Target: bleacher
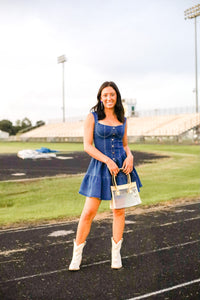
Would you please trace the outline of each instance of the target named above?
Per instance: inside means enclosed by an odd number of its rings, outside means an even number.
[[[127,118],[128,125],[128,137],[170,137],[179,136],[195,128],[200,125],[200,113],[194,113],[192,114],[183,114],[163,116],[139,117]],[[76,122],[71,122],[48,124],[32,130],[21,135],[20,138],[22,140],[42,140],[65,141],[76,141],[82,140],[83,136],[83,129],[84,121],[74,121]]]
[[[76,140],[82,139],[83,135],[83,128],[84,122],[82,121],[78,121],[76,122],[70,122],[54,123],[45,125],[25,133],[20,136],[21,141],[22,140],[47,140],[52,141],[50,140],[59,141],[64,141],[73,140],[73,138]]]
[[[183,114],[175,115],[159,116],[135,118],[130,118],[128,122],[128,136],[142,136],[146,137],[151,136],[155,137],[160,136],[178,136],[189,131],[190,130],[200,125],[200,113],[195,114]]]

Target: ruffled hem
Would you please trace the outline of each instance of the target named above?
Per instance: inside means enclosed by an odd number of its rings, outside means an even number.
[[[133,168],[133,171],[131,173],[131,181],[134,182],[135,180],[137,187],[138,191],[140,192],[140,188],[142,187],[142,184],[138,174],[135,168]]]
[[[94,176],[87,174],[86,174],[82,182],[79,192],[81,194],[88,197],[95,197],[100,199],[101,200],[111,200],[111,193],[110,189],[111,183],[111,177],[104,177],[100,178],[100,176]]]
[[[85,175],[80,187],[79,193],[85,196],[98,198],[101,200],[111,200],[111,190],[110,186],[112,185],[112,178],[110,173],[107,167],[107,165],[93,158],[92,158],[90,163],[86,174]],[[138,189],[138,191],[140,191],[140,187],[143,187],[135,167],[131,173],[131,181],[135,181]],[[117,184],[118,185],[126,184],[127,182],[127,176],[122,172],[120,172],[116,178]],[[116,162],[119,167],[121,168],[123,164],[124,159],[123,154]]]

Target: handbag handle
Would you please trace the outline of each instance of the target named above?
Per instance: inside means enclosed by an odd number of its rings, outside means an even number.
[[[115,187],[117,191],[118,192],[119,192],[118,187],[116,182],[116,178],[114,174],[112,176],[112,182]],[[127,176],[127,178],[128,184],[131,185],[131,177],[129,173]],[[118,169],[121,171],[124,169],[122,168]],[[130,190],[130,187],[129,188]]]

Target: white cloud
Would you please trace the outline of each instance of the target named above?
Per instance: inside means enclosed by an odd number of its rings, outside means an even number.
[[[96,102],[96,95],[99,87],[104,80],[115,80],[121,91],[123,98],[136,98],[139,109],[190,105],[194,99],[194,47],[194,24],[192,20],[184,21],[184,10],[196,4],[194,0],[160,1],[113,0],[61,1],[39,1],[11,0],[0,4],[0,34],[1,38],[0,59],[0,80],[1,84],[0,93],[1,104],[0,119],[7,118],[13,121],[26,116],[35,121],[41,119],[45,120],[62,118],[62,68],[57,63],[57,57],[65,53],[68,59],[65,65],[66,115],[79,115],[88,111]],[[200,30],[198,19],[198,31]]]

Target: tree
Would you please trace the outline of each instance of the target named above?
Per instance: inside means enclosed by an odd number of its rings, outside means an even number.
[[[21,120],[18,119],[17,121],[16,119],[15,126],[20,127],[21,127]]]
[[[22,133],[30,130],[34,128],[36,128],[40,126],[45,125],[45,122],[41,120],[37,121],[35,125],[36,126],[32,126],[32,124],[30,120],[26,117],[22,120],[22,121],[18,119],[15,123],[15,127],[12,122],[6,119],[0,121],[0,130],[7,132],[11,135],[15,135],[18,133]]]
[[[16,135],[21,129],[21,120],[18,119],[17,121],[16,119],[15,126],[13,126],[15,134]]]
[[[45,123],[45,122],[41,120],[37,121],[35,126],[38,127],[46,124]]]
[[[32,127],[32,124],[30,120],[26,117],[21,121],[21,128],[23,129],[28,127]]]
[[[7,132],[11,135],[15,134],[14,133],[13,129],[13,125],[12,122],[6,119],[4,119],[0,121],[0,130]]]

